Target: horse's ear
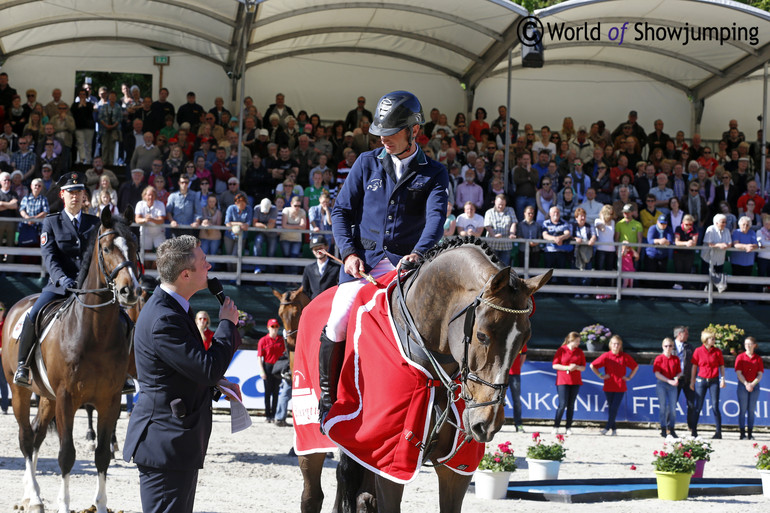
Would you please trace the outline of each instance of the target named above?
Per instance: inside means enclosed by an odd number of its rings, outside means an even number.
[[[275,297],[280,301],[282,301],[282,298],[283,294],[275,289],[272,289],[272,292]]]
[[[109,208],[103,208],[101,212],[100,219],[102,225],[107,228],[112,228],[113,224],[112,215]]]
[[[299,295],[299,294],[303,292],[303,287],[301,286],[293,292],[292,296],[295,297]]]
[[[512,267],[508,266],[497,273],[492,279],[489,285],[489,294],[494,295],[496,294],[505,287],[509,286],[510,275]]]
[[[130,204],[125,210],[123,216],[128,224],[133,224],[135,219],[135,214],[134,209]]]
[[[522,280],[525,286],[528,290],[528,295],[532,295],[543,286],[550,280],[553,274],[553,269],[549,269],[547,272],[541,275],[532,277],[528,279]]]

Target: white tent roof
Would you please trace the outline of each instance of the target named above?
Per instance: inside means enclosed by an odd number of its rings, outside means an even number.
[[[515,49],[513,80],[527,85],[527,100],[518,106],[527,117],[574,113],[574,101],[547,88],[568,77],[587,84],[598,68],[616,84],[635,82],[634,106],[644,110],[645,95],[668,108],[676,102],[680,128],[688,128],[690,102],[708,98],[760,68],[770,57],[770,13],[727,0],[571,0],[537,12],[543,23],[563,22],[574,27],[601,22],[603,41],[557,41],[545,34],[545,69],[519,69],[517,26],[527,11],[509,0],[356,0],[255,0],[251,10],[240,0],[123,0],[5,0],[0,3],[0,60],[15,86],[59,87],[75,69],[159,73],[147,56],[166,53],[173,57],[163,81],[172,91],[171,101],[183,102],[185,90],[196,89],[203,104],[237,89],[224,71],[237,78],[243,64],[247,69],[247,90],[261,106],[271,102],[276,91],[283,91],[292,107],[317,110],[326,120],[344,115],[359,94],[377,95],[396,88],[410,88],[429,104],[449,113],[505,103],[508,48]],[[608,40],[608,31],[627,22],[646,22],[656,28],[715,26],[758,27],[759,43],[736,42],[683,45],[672,41],[625,41],[621,46]],[[612,95],[595,98],[605,103],[619,101]],[[240,50],[245,26],[247,51]],[[611,120],[617,113],[593,113]],[[576,114],[590,121],[589,112]]]

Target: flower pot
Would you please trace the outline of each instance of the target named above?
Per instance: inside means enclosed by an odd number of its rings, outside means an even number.
[[[494,500],[506,498],[511,472],[504,472],[485,470],[478,470],[474,473],[475,493],[478,498]]]
[[[689,492],[689,488],[691,477],[691,473],[685,473],[665,472],[655,471],[657,483],[658,498],[662,500],[683,500],[687,499]]]
[[[527,458],[526,460],[528,464],[529,474],[530,480],[557,480],[561,462],[557,460],[544,460]]]
[[[694,478],[702,478],[706,462],[706,460],[697,460],[696,463],[696,467],[694,472],[692,476]]]
[[[770,470],[759,470],[760,475],[762,482],[763,495],[766,497],[770,497]]]
[[[594,342],[588,341],[587,344],[587,349],[588,351],[597,352],[603,352],[604,350],[604,345],[600,342]]]

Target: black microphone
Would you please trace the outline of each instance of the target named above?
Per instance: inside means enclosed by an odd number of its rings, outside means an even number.
[[[224,304],[225,297],[222,284],[217,278],[208,278],[208,288],[211,293],[216,296],[217,300],[220,302],[220,306]]]

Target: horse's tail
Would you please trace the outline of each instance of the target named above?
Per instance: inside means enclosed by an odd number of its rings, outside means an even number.
[[[337,469],[337,498],[341,513],[376,512],[376,506],[374,482],[374,475],[342,451]]]

